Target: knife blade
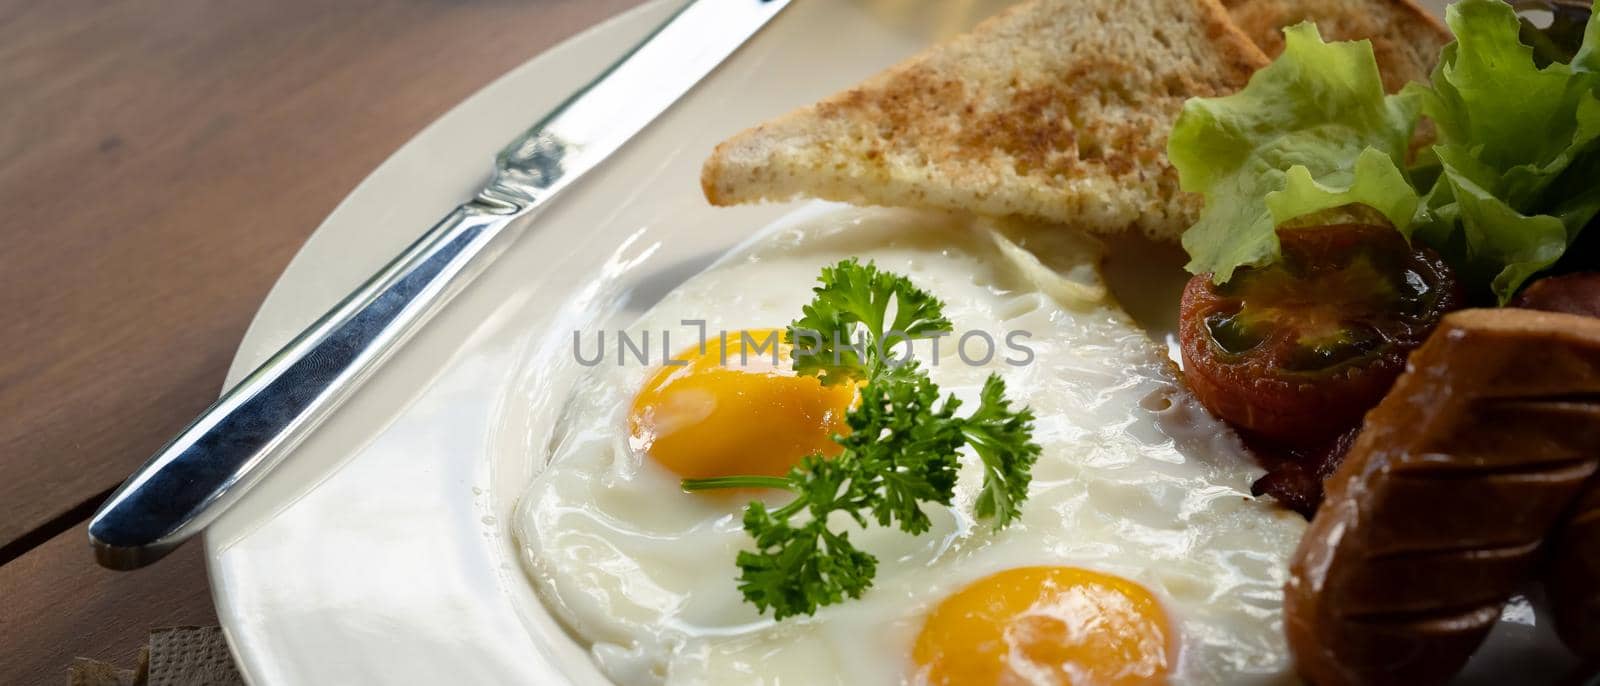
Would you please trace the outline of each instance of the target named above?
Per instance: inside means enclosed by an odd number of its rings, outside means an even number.
[[[298,444],[433,313],[498,256],[553,198],[611,155],[679,99],[789,4],[789,0],[692,0],[611,67],[498,153],[491,180],[470,200],[453,211],[223,396],[141,466],[96,512],[87,531],[98,563],[110,569],[134,569],[154,562],[211,523]]]

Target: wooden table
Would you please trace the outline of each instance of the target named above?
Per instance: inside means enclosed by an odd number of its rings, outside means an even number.
[[[257,305],[303,240],[346,193],[393,150],[448,108],[504,72],[593,23],[636,4],[637,0],[56,0],[0,0],[0,404],[0,684],[64,684],[67,666],[76,655],[130,664],[151,627],[216,623],[199,547],[191,544],[150,569],[121,574],[96,568],[86,544],[85,520],[116,484],[218,395],[226,367]]]

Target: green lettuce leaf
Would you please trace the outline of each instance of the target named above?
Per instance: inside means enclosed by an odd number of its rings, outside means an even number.
[[[1412,84],[1397,95],[1385,96],[1369,42],[1326,43],[1310,24],[1286,29],[1286,52],[1234,96],[1189,101],[1170,136],[1169,154],[1185,190],[1205,195],[1206,210],[1182,239],[1191,259],[1188,268],[1224,283],[1238,268],[1265,264],[1279,257],[1276,228],[1295,218],[1348,204],[1366,204],[1388,218],[1403,235],[1437,249],[1462,275],[1470,290],[1505,303],[1531,278],[1555,265],[1600,212],[1600,49],[1600,14],[1568,17],[1558,46],[1548,34],[1541,58],[1523,41],[1528,29],[1511,6],[1499,0],[1461,0],[1448,8],[1447,21],[1458,40],[1445,48],[1430,84]],[[1412,135],[1423,115],[1432,122],[1437,144],[1409,156]],[[1570,57],[1570,62],[1551,61],[1552,53]]]
[[[1266,196],[1265,203],[1272,217],[1279,223],[1325,210],[1352,204],[1363,204],[1375,209],[1407,234],[1420,203],[1419,197],[1393,159],[1388,154],[1370,147],[1361,151],[1351,169],[1334,171],[1320,179],[1314,178],[1306,166],[1298,165],[1288,169],[1285,187]]]
[[[1184,190],[1205,195],[1207,205],[1198,222],[1182,238],[1191,257],[1190,272],[1211,273],[1217,282],[1226,282],[1239,267],[1266,264],[1279,256],[1276,225],[1310,213],[1354,202],[1370,204],[1398,226],[1409,226],[1419,198],[1401,170],[1416,118],[1415,96],[1386,96],[1369,42],[1324,43],[1315,25],[1307,23],[1286,29],[1284,55],[1254,75],[1245,89],[1228,97],[1189,100],[1169,139],[1168,152]]]
[[[1591,15],[1582,46],[1571,65],[1557,62],[1542,68],[1536,64],[1533,48],[1521,42],[1521,23],[1512,7],[1497,0],[1463,0],[1449,7],[1446,18],[1458,40],[1446,48],[1429,86],[1414,84],[1407,89],[1437,128],[1439,141],[1431,152],[1442,164],[1437,184],[1429,190],[1414,233],[1466,274],[1468,284],[1489,291],[1502,304],[1506,303],[1529,278],[1554,264],[1600,208],[1600,184],[1592,183],[1600,148],[1599,55],[1600,23]]]
[[[1412,85],[1407,90],[1419,95],[1422,112],[1435,122],[1441,142],[1458,142],[1481,149],[1474,156],[1502,170],[1533,159],[1550,159],[1569,144],[1558,134],[1563,126],[1570,135],[1573,111],[1580,93],[1572,82],[1570,66],[1557,63],[1541,71],[1534,63],[1532,48],[1521,43],[1519,18],[1510,6],[1497,0],[1464,0],[1447,8],[1447,20],[1458,41],[1446,47],[1430,86]]]
[[[1589,72],[1600,72],[1600,13],[1591,11],[1589,20],[1582,45],[1571,64],[1575,70]]]
[[[1567,245],[1567,230],[1560,219],[1546,215],[1527,216],[1519,213],[1504,201],[1473,181],[1470,175],[1447,164],[1440,184],[1445,184],[1455,205],[1452,214],[1456,216],[1462,242],[1471,261],[1456,261],[1458,269],[1464,271],[1470,280],[1490,279],[1490,289],[1501,296],[1502,303],[1515,293],[1518,286],[1534,274],[1552,265],[1563,253]],[[1448,236],[1440,245],[1454,245]]]

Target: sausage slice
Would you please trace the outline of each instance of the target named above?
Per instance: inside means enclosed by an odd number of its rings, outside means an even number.
[[[1588,660],[1600,660],[1600,478],[1591,478],[1570,517],[1550,541],[1549,565],[1545,574],[1546,593],[1554,613],[1557,632],[1569,649]]]
[[[1600,464],[1600,319],[1519,309],[1461,311],[1450,315],[1411,357],[1407,369],[1378,407],[1371,411],[1348,457],[1327,483],[1327,496],[1295,554],[1286,591],[1286,630],[1301,676],[1316,686],[1441,684],[1457,671],[1476,648],[1517,585],[1533,573],[1541,543],[1563,517]]]
[[[1545,589],[1555,616],[1557,633],[1572,652],[1590,660],[1600,660],[1600,478],[1592,478],[1568,518],[1547,542],[1549,550],[1544,578]],[[1518,296],[1515,306],[1525,308],[1600,317],[1600,273],[1581,273],[1546,278],[1534,283]]]

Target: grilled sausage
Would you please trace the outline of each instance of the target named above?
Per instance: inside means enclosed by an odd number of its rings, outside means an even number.
[[[1549,555],[1544,577],[1546,592],[1555,616],[1557,633],[1572,651],[1589,660],[1600,660],[1600,479],[1591,479],[1568,518],[1548,541]],[[1518,296],[1515,305],[1519,307],[1600,317],[1600,273],[1584,273],[1546,278],[1534,283]]]
[[[1591,272],[1548,277],[1535,282],[1518,295],[1511,306],[1522,308],[1600,317],[1600,273]]]
[[[1572,315],[1510,309],[1464,311],[1449,315],[1410,360],[1407,371],[1369,416],[1349,455],[1327,484],[1327,497],[1295,555],[1286,592],[1286,630],[1301,676],[1317,686],[1442,683],[1455,673],[1477,647],[1517,584],[1533,575],[1538,549],[1596,470],[1600,450],[1600,354],[1600,320]]]
[[[1547,593],[1555,618],[1555,625],[1559,636],[1572,651],[1589,660],[1600,660],[1600,479],[1591,479],[1569,518],[1549,541],[1550,555],[1544,579]]]

